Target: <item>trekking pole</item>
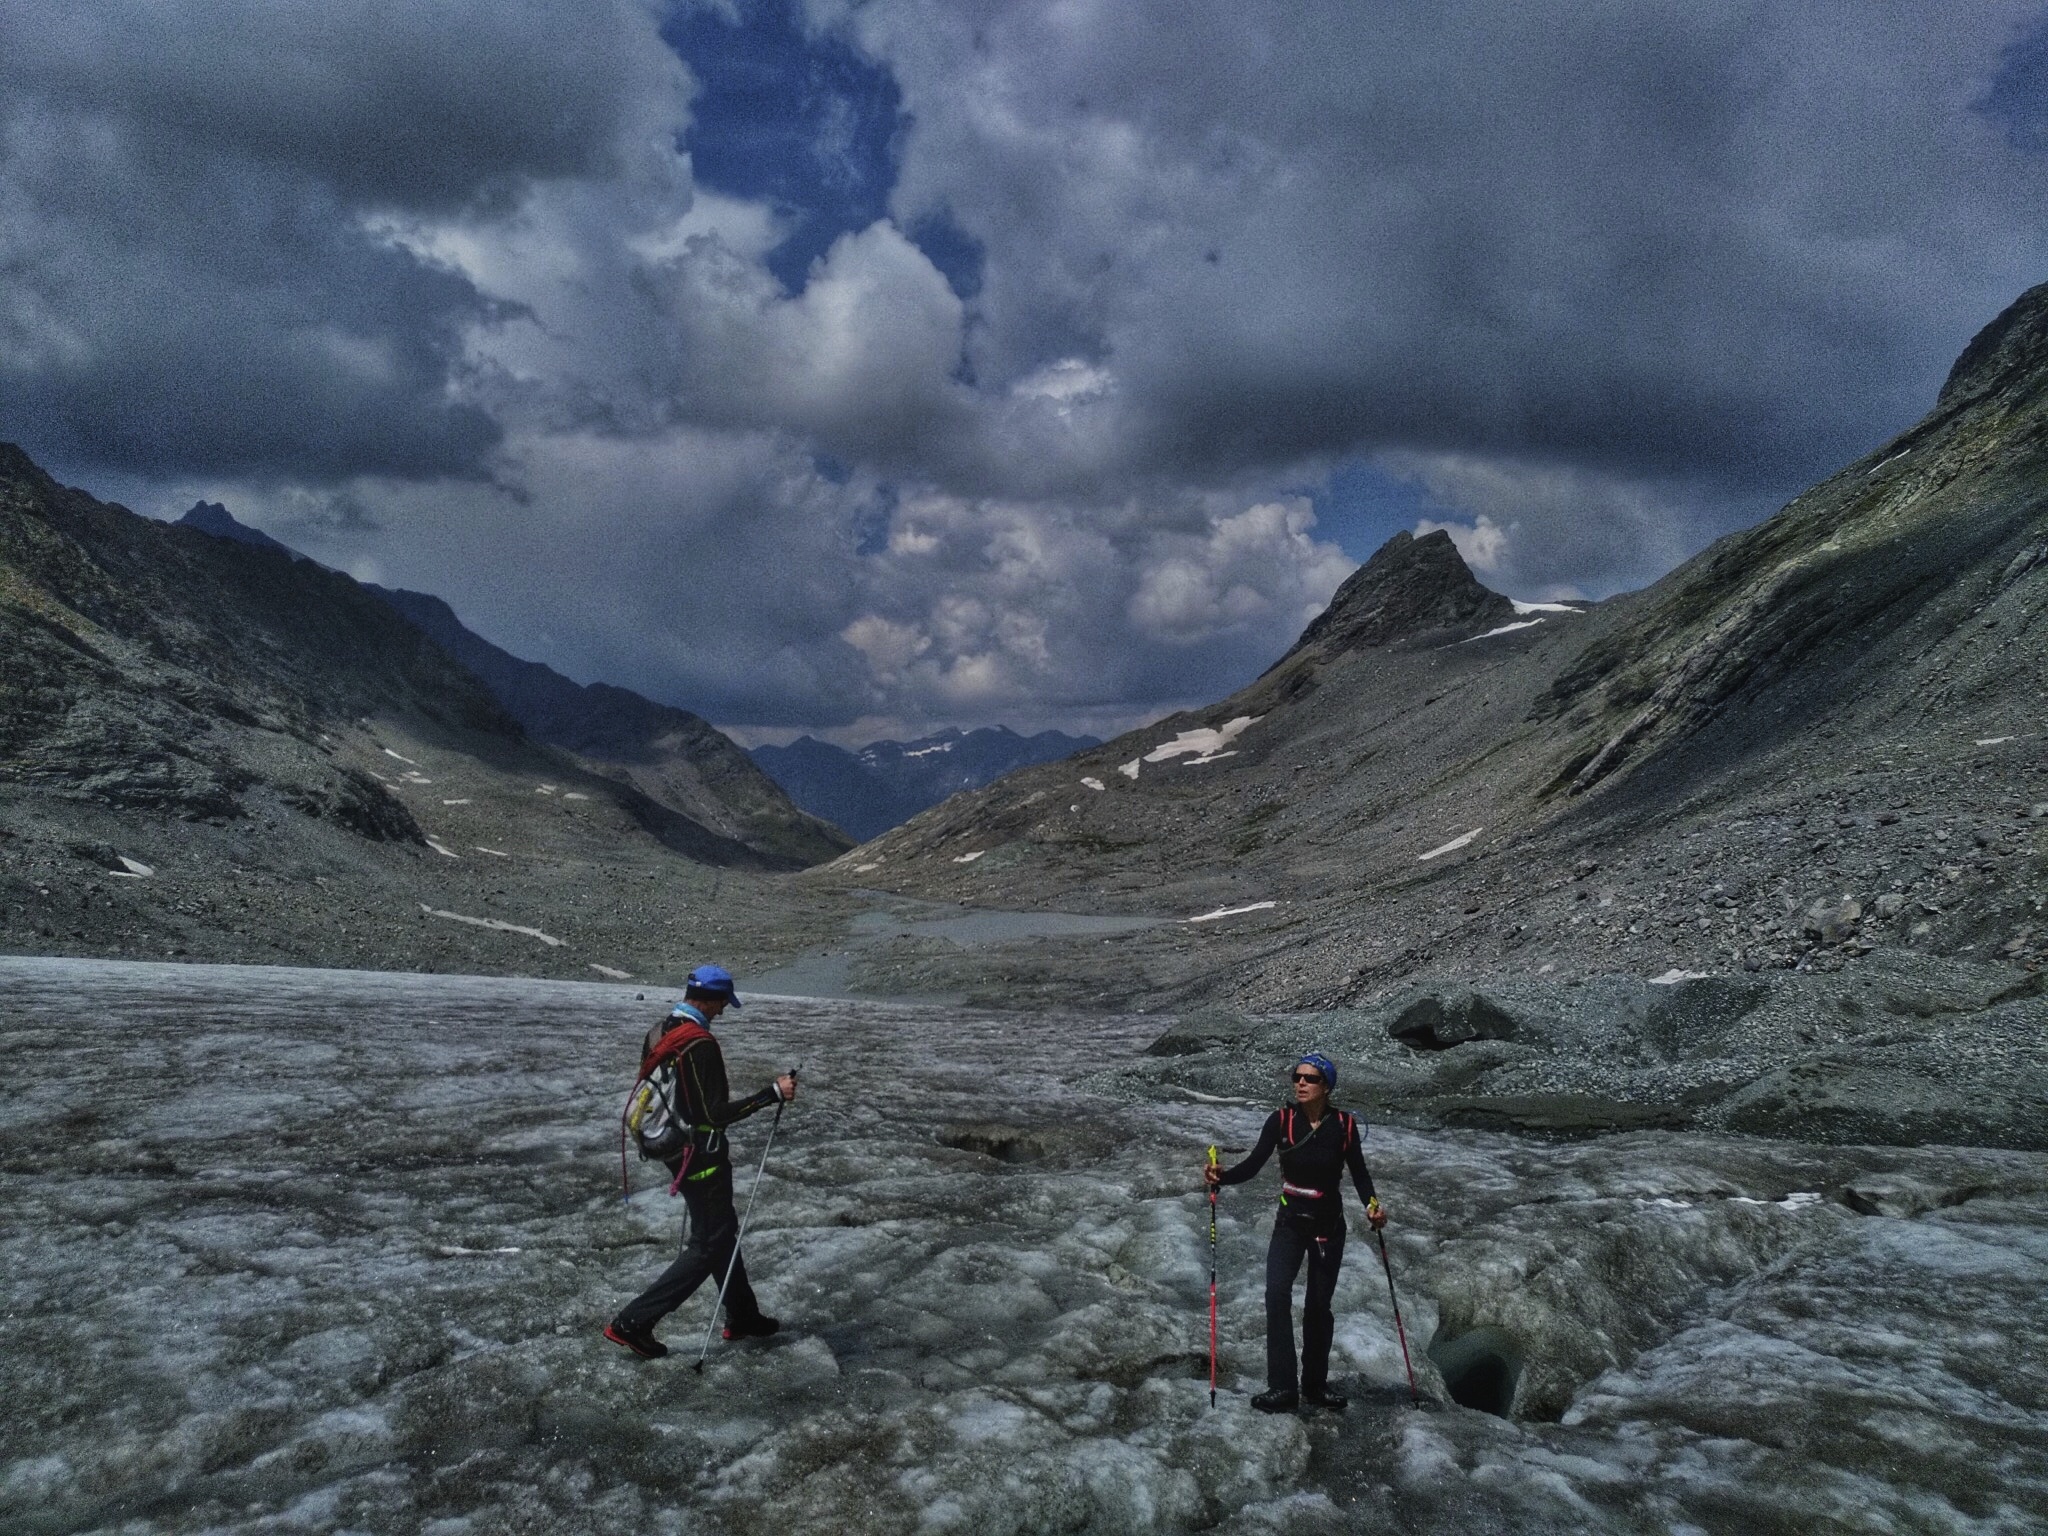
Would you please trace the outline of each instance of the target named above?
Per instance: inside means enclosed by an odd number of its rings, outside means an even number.
[[[1388,1283],[1392,1308],[1411,1392],[1411,1403],[1418,1408],[1420,1403],[1400,1312],[1383,1231],[1374,1229]]]
[[[745,1207],[735,1235],[732,1254],[718,1292],[698,1359],[692,1367],[700,1376],[704,1367],[713,1333],[716,1329],[725,1294],[736,1267],[740,1252],[740,1247],[770,1150],[788,1100],[778,1102],[777,1109]],[[794,1079],[798,1069],[792,1068],[789,1075]]]
[[[1218,1239],[1217,1222],[1218,1186],[1211,1184],[1208,1190],[1210,1209],[1209,1233],[1211,1244],[1211,1262],[1209,1280],[1209,1353],[1210,1405],[1212,1409],[1216,1406],[1217,1388],[1217,1277],[1216,1272]],[[1218,1167],[1218,1148],[1213,1144],[1208,1147],[1208,1163],[1211,1168]]]

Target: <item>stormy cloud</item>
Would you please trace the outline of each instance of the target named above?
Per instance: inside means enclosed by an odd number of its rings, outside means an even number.
[[[2048,14],[2036,0],[1928,14],[1903,0],[1807,6],[1095,0],[1057,7],[908,0],[400,8],[179,2],[105,7],[82,19],[36,0],[0,0],[10,46],[0,67],[0,430],[71,478],[173,514],[201,494],[351,570],[442,594],[491,639],[577,674],[623,682],[740,726],[878,731],[991,721],[1101,729],[1222,692],[1262,670],[1375,543],[1400,527],[1447,526],[1485,580],[1518,596],[1599,595],[1644,582],[1912,422],[1969,334],[2048,268],[2040,88]]]

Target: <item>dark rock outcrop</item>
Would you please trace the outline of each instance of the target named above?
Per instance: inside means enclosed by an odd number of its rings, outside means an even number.
[[[1515,612],[1511,600],[1479,584],[1448,534],[1438,529],[1419,538],[1405,531],[1397,533],[1341,585],[1324,612],[1311,622],[1286,656],[1312,650],[1331,657],[1365,647],[1425,642],[1448,631],[1474,629],[1511,622]]]
[[[1259,1032],[1249,1018],[1236,1010],[1218,1005],[1192,1011],[1180,1019],[1146,1046],[1146,1054],[1157,1056],[1179,1056],[1194,1055],[1217,1047],[1235,1045]]]
[[[1519,1024],[1513,1015],[1494,1001],[1475,991],[1446,997],[1422,996],[1406,1006],[1388,1026],[1388,1037],[1417,1050],[1444,1050],[1476,1039],[1513,1040],[1519,1032]]]
[[[2030,289],[1978,333],[1958,357],[1938,396],[1937,410],[1953,409],[1990,395],[2040,388],[2048,378],[2048,283]]]

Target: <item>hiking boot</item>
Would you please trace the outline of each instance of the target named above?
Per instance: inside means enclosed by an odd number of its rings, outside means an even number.
[[[780,1330],[780,1321],[762,1314],[752,1318],[735,1320],[729,1319],[723,1330],[722,1337],[728,1341],[749,1338],[761,1338],[773,1335]]]
[[[1272,1389],[1256,1395],[1251,1399],[1251,1406],[1258,1411],[1276,1414],[1296,1411],[1299,1402],[1298,1393],[1293,1389]]]
[[[1348,1405],[1348,1398],[1344,1394],[1331,1391],[1326,1388],[1304,1390],[1303,1399],[1310,1406],[1333,1412],[1344,1412]]]
[[[647,1331],[633,1329],[614,1320],[604,1328],[603,1337],[644,1359],[656,1359],[666,1356],[669,1352],[667,1347]]]

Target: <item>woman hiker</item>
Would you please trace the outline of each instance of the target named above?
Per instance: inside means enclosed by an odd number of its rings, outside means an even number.
[[[1387,1221],[1362,1154],[1362,1127],[1355,1116],[1330,1106],[1338,1072],[1329,1057],[1312,1052],[1298,1059],[1292,1071],[1292,1100],[1267,1118],[1257,1145],[1243,1161],[1230,1168],[1204,1167],[1208,1185],[1234,1185],[1253,1178],[1277,1148],[1282,1176],[1280,1202],[1267,1254],[1265,1301],[1267,1317],[1267,1390],[1251,1398],[1253,1408],[1270,1413],[1291,1412],[1302,1402],[1335,1411],[1344,1410],[1348,1399],[1328,1389],[1328,1363],[1334,1328],[1331,1300],[1344,1253],[1346,1229],[1341,1200],[1341,1176],[1347,1167],[1375,1232]],[[1308,1266],[1298,1378],[1291,1308],[1292,1288],[1305,1256]]]
[[[643,1067],[644,1089],[637,1096],[630,1124],[644,1156],[660,1159],[672,1173],[672,1191],[683,1195],[688,1215],[687,1239],[678,1258],[643,1293],[626,1304],[605,1328],[603,1337],[645,1359],[659,1358],[669,1351],[653,1334],[654,1327],[709,1279],[715,1283],[731,1272],[725,1293],[726,1339],[767,1336],[777,1332],[780,1323],[761,1312],[742,1260],[733,1253],[739,1232],[725,1128],[769,1105],[795,1099],[795,1075],[786,1073],[748,1097],[731,1101],[722,1050],[708,1028],[727,1007],[740,1008],[732,975],[720,966],[699,966],[686,977],[684,998],[664,1021],[649,1031],[642,1054],[651,1060],[659,1043],[673,1034],[680,1044],[652,1076]]]

